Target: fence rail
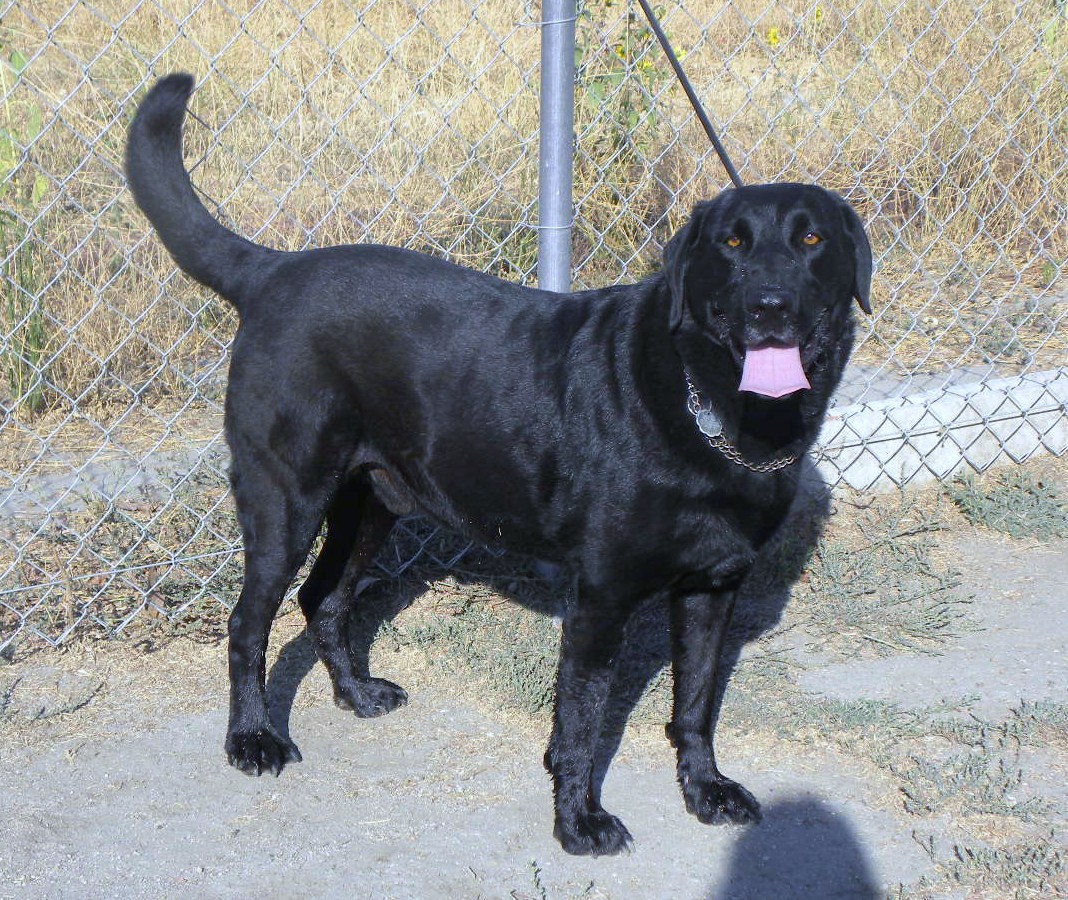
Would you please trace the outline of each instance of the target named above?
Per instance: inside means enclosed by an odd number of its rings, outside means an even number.
[[[176,272],[123,187],[121,157],[125,127],[137,99],[154,77],[180,68],[198,75],[186,150],[194,180],[225,221],[261,242],[284,248],[372,240],[422,249],[521,282],[533,280],[538,257],[539,4],[483,0],[138,0],[0,0],[0,653],[85,632],[113,635],[222,609],[237,595],[239,546],[226,486],[221,401],[233,316],[223,304]],[[829,480],[868,487],[1068,449],[1067,261],[1068,257],[1068,22],[1064,1],[846,0],[663,2],[662,19],[746,180],[815,180],[846,195],[867,220],[877,253],[876,308],[823,437],[821,465]],[[621,0],[588,1],[577,10],[572,282],[586,288],[641,277],[657,267],[661,246],[695,201],[727,186],[725,177],[637,8]],[[382,563],[393,574],[426,554],[446,564],[460,551],[441,533],[410,522]]]

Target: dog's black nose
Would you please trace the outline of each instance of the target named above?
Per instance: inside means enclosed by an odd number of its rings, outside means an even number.
[[[797,295],[792,289],[778,286],[763,286],[750,292],[746,305],[749,314],[758,318],[769,315],[776,315],[789,316],[797,311]]]

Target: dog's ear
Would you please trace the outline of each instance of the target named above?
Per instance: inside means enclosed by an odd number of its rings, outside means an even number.
[[[695,206],[688,221],[673,237],[665,247],[663,253],[663,273],[671,295],[669,326],[672,332],[676,331],[682,323],[685,301],[685,280],[693,250],[696,246],[710,202],[705,202]]]
[[[872,250],[863,223],[851,205],[843,197],[837,197],[842,209],[845,232],[853,243],[855,258],[855,272],[853,288],[853,296],[860,307],[866,314],[871,315],[870,290],[873,271],[873,259]]]

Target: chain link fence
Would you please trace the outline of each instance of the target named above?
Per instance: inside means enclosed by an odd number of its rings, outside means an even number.
[[[216,616],[234,601],[240,581],[239,542],[228,495],[221,423],[227,349],[236,323],[227,306],[176,272],[124,189],[121,162],[125,128],[137,99],[156,76],[181,68],[198,76],[185,142],[193,179],[223,220],[260,242],[287,249],[372,240],[418,248],[514,280],[531,283],[537,260],[539,4],[481,0],[141,0],[136,5],[110,0],[0,0],[0,404],[0,654],[78,634],[135,635],[163,624]],[[897,483],[1068,448],[1066,345],[1068,26],[1064,2],[894,0],[667,2],[658,8],[746,181],[815,180],[848,196],[868,223],[878,259],[875,309],[822,440],[821,465],[830,481],[867,487],[886,477]],[[657,268],[661,246],[694,204],[727,183],[636,6],[617,0],[588,1],[577,17],[574,282],[586,288],[642,277]],[[394,576],[421,558],[452,566],[466,548],[419,520],[404,523],[379,566]]]

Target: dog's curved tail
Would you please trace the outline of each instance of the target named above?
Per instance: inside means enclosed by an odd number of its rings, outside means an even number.
[[[254,273],[272,251],[246,240],[223,226],[206,209],[194,191],[182,159],[182,124],[195,81],[190,74],[176,73],[160,79],[142,100],[129,129],[125,157],[126,175],[135,200],[156,230],[164,245],[181,269],[231,302],[242,313],[249,273]]]

